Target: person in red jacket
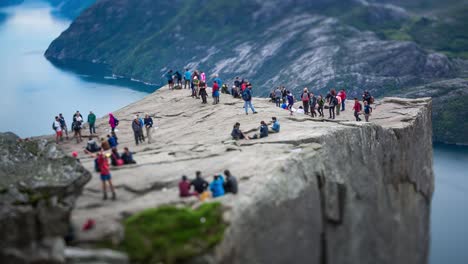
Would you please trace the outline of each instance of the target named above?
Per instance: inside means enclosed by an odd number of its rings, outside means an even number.
[[[215,80],[213,83],[212,90],[213,104],[218,104],[219,102],[219,85]]]
[[[112,193],[112,200],[116,200],[116,194],[112,183],[110,169],[109,163],[108,159],[102,150],[101,150],[99,154],[97,156],[97,163],[100,173],[101,183],[102,181],[103,200],[107,200],[107,188],[106,183],[108,184]]]
[[[340,96],[342,100],[341,101],[342,106],[341,109],[342,107],[341,111],[345,111],[345,101],[347,97],[346,93],[344,89],[343,88],[340,92]]]
[[[186,176],[184,175],[183,175],[181,180],[178,185],[179,189],[179,196],[182,197],[188,197],[197,195],[197,193],[193,192],[190,191],[191,187],[191,185],[190,181],[188,181]]]
[[[356,121],[361,121],[360,117],[359,116],[359,115],[362,110],[362,106],[358,99],[356,98],[354,98],[354,104],[353,108],[354,112],[354,115],[356,119]]]

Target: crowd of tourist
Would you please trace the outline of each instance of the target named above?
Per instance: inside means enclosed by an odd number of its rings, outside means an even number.
[[[84,152],[95,158],[95,170],[100,173],[102,182],[103,199],[107,199],[107,185],[111,191],[113,200],[116,196],[111,179],[110,166],[121,166],[135,163],[132,152],[125,146],[121,154],[118,149],[119,144],[117,134],[119,121],[113,114],[109,113],[109,132],[106,138],[99,138],[96,132],[96,116],[91,110],[87,117],[87,122],[89,134]],[[324,97],[320,94],[316,95],[306,87],[298,94],[302,103],[296,110],[294,106],[297,100],[291,91],[287,90],[283,85],[271,90],[270,97],[276,106],[289,111],[291,115],[296,114],[309,115],[313,118],[325,118],[324,109],[328,109],[328,118],[333,119],[346,109],[347,92],[343,89],[338,92],[332,88]],[[214,176],[211,183],[206,182],[201,176],[201,172],[197,171],[195,180],[189,181],[185,175],[179,183],[180,196],[184,197],[196,195],[202,198],[206,197],[210,191],[212,197],[222,196],[226,193],[237,193],[237,180],[227,169],[223,175],[219,174]],[[165,75],[170,90],[177,89],[188,89],[192,98],[201,99],[201,104],[207,104],[207,75],[202,71],[191,71],[187,68],[184,73],[169,70]],[[220,92],[244,100],[244,110],[247,116],[250,109],[253,114],[257,113],[252,103],[252,84],[247,80],[236,77],[231,88],[220,79],[218,75],[213,75],[211,81],[211,94],[214,106],[220,103]],[[268,124],[262,120],[256,134],[250,135],[240,129],[240,122],[235,122],[231,134],[232,140],[250,140],[268,137],[269,133],[280,133],[280,123],[275,116]],[[136,114],[131,123],[136,146],[145,142],[152,143],[153,119],[148,113],[143,118]],[[374,99],[369,92],[365,91],[361,100],[354,98],[353,112],[356,121],[361,121],[360,115],[364,115],[366,123],[374,110],[370,105],[374,103]],[[60,144],[65,138],[69,139],[67,123],[61,113],[53,121],[52,128],[55,132],[56,143]],[[84,137],[82,132],[85,122],[81,113],[77,110],[72,117],[71,130],[73,134],[73,138],[77,143],[81,143]]]

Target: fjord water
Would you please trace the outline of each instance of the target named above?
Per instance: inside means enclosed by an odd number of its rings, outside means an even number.
[[[54,116],[61,111],[69,122],[74,111],[80,110],[86,118],[87,111],[92,110],[100,116],[126,105],[141,98],[154,89],[129,82],[115,81],[94,76],[82,76],[56,68],[44,58],[43,54],[51,41],[67,28],[71,21],[52,16],[50,6],[37,0],[31,0],[22,5],[0,10],[0,103],[2,107],[0,113],[0,131],[12,131],[23,137],[52,133],[51,124]],[[464,169],[468,163],[468,147],[434,145],[434,166],[436,177],[436,189],[432,204],[432,235],[431,264],[447,263],[456,264],[468,263],[468,230],[465,226],[468,221],[468,172]]]
[[[431,250],[431,264],[440,264],[444,263],[457,264],[464,264],[468,263],[468,229],[466,225],[468,221],[468,147],[464,146],[457,146],[438,144],[434,144],[434,151],[435,192],[432,202],[431,231],[432,231]]]
[[[125,86],[134,82],[127,82],[112,80],[108,78],[79,75],[58,69],[45,59],[43,55],[51,41],[67,28],[71,21],[67,19],[55,17],[51,14],[52,10],[48,4],[37,0],[30,0],[19,6],[0,9],[0,103],[1,107],[0,116],[0,131],[12,131],[22,137],[34,136],[53,133],[51,126],[54,116],[62,112],[70,124],[73,113],[79,109],[85,118],[91,109],[99,116],[103,116],[109,112],[120,108],[145,96],[149,92],[155,87],[145,87],[136,83],[131,87]]]

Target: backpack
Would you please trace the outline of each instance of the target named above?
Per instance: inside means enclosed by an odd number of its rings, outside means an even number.
[[[52,124],[52,128],[55,132],[57,128],[55,125],[55,122],[53,122]]]
[[[338,105],[338,100],[334,95],[331,99],[331,103],[330,106],[334,106]]]
[[[374,102],[374,97],[371,96],[370,100],[369,101],[370,104],[373,104]]]
[[[117,125],[118,127],[119,121],[118,119],[114,117],[114,121],[116,127]]]
[[[252,100],[251,99],[251,95],[249,91],[247,90],[249,89],[245,89],[242,93],[242,96],[243,100],[248,101]]]
[[[304,102],[308,102],[310,98],[308,93],[303,93],[302,96],[302,101]]]

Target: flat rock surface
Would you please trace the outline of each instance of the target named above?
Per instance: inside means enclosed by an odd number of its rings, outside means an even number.
[[[91,239],[101,236],[114,226],[113,223],[121,219],[122,214],[135,212],[142,209],[163,204],[184,202],[178,197],[177,184],[183,174],[193,178],[196,170],[200,170],[209,182],[213,175],[221,173],[227,168],[240,179],[240,196],[228,196],[226,200],[241,199],[262,186],[254,184],[269,178],[268,173],[275,161],[285,159],[300,152],[302,143],[319,142],[319,138],[352,126],[365,126],[371,124],[364,122],[355,122],[352,110],[354,100],[348,100],[344,111],[334,120],[328,119],[328,109],[324,109],[326,118],[314,118],[301,114],[290,115],[289,111],[278,108],[266,99],[254,98],[253,103],[259,114],[245,114],[242,100],[222,94],[220,104],[212,105],[209,97],[209,104],[203,105],[200,100],[191,98],[188,90],[178,90],[170,91],[165,87],[141,100],[113,113],[120,121],[118,128],[119,152],[126,146],[135,153],[136,164],[112,169],[113,182],[117,189],[118,200],[114,202],[102,201],[101,184],[98,173],[93,173],[93,178],[86,186],[83,194],[79,199],[73,217],[76,224],[81,225],[88,217],[97,220],[96,229],[88,233],[80,233],[80,237]],[[427,103],[426,99],[411,100],[395,98],[385,98],[374,105],[374,111],[370,119],[371,123],[385,127],[403,127],[409,125],[419,112],[419,106]],[[250,136],[258,132],[260,121],[270,122],[272,116],[276,116],[281,124],[281,132],[262,139],[232,142],[230,135],[234,122],[240,122],[242,131],[250,131]],[[135,145],[131,124],[132,120],[137,113],[144,117],[145,112],[151,114],[157,127],[153,132],[153,142]],[[94,172],[94,162],[83,151],[86,139],[83,144],[77,144],[72,140],[59,146],[67,152],[78,151],[83,165]],[[106,117],[97,121],[98,133],[104,138],[109,131]],[[294,107],[298,108],[303,103],[297,102]]]

